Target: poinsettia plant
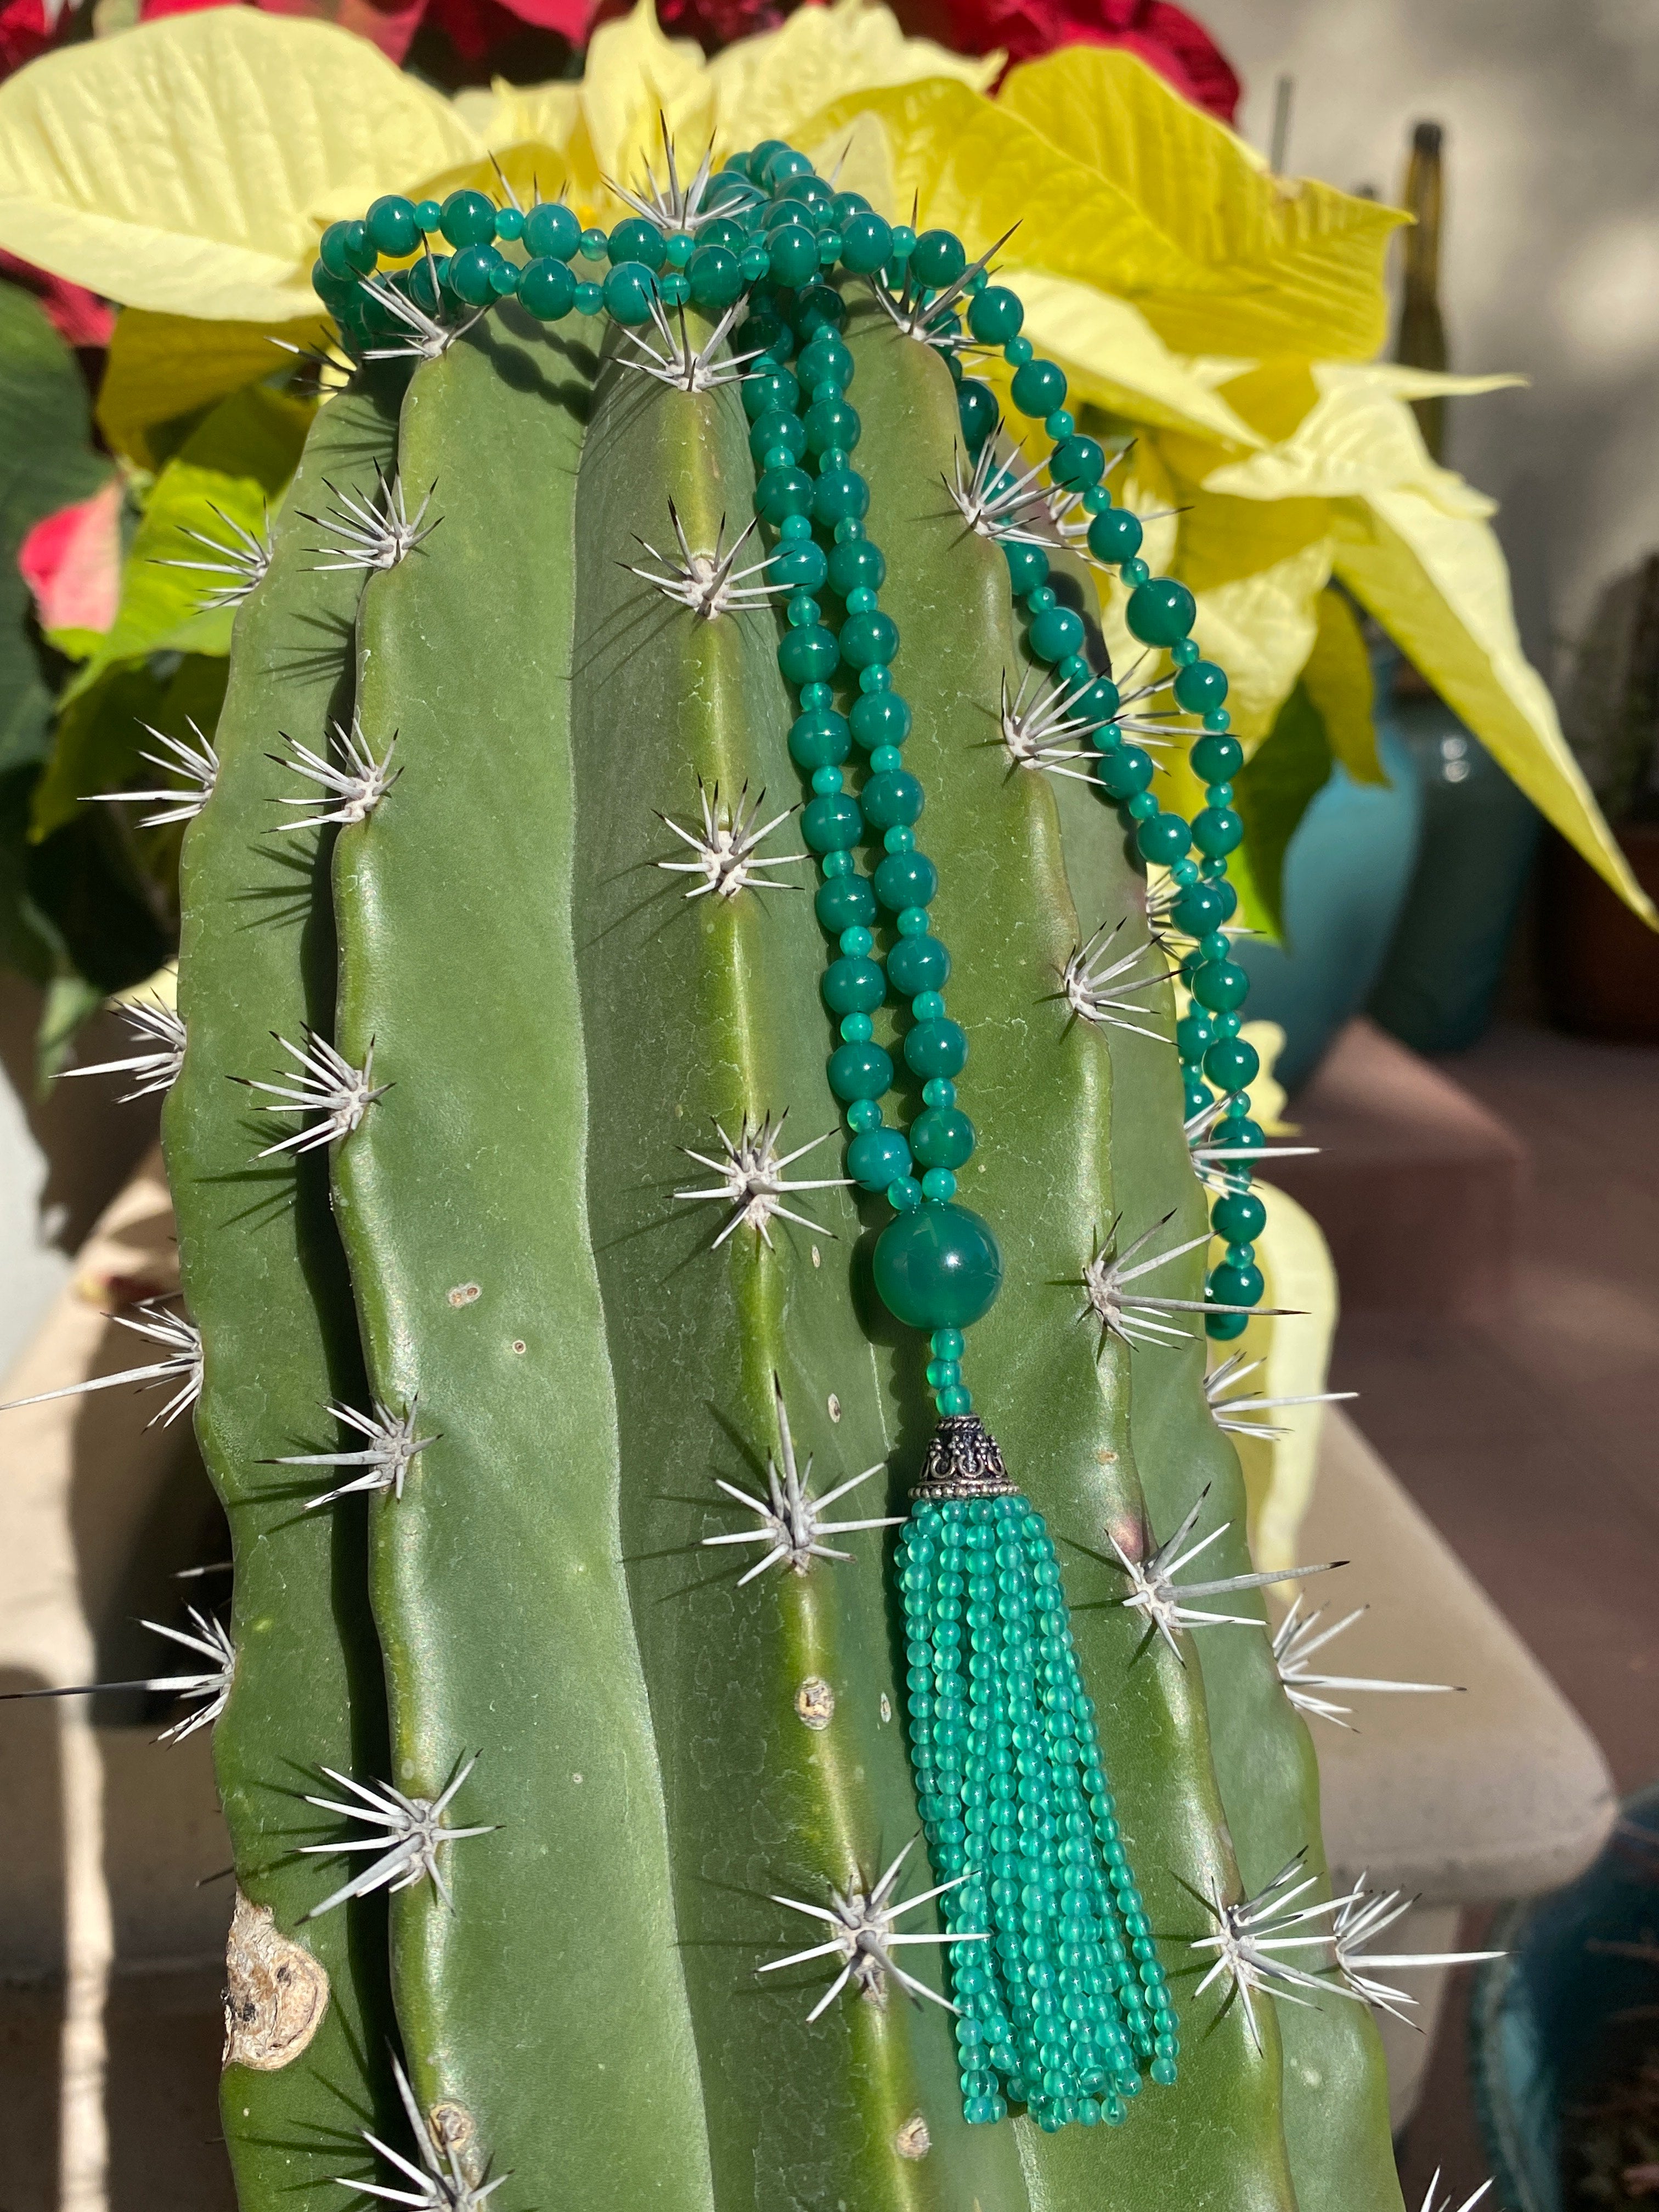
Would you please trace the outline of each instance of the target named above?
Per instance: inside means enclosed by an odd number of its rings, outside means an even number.
[[[1408,404],[1426,393],[1482,392],[1505,379],[1449,379],[1376,362],[1387,332],[1383,258],[1398,213],[1313,181],[1276,179],[1243,143],[1150,65],[1137,40],[1176,37],[1175,9],[1113,0],[1095,18],[1100,39],[1013,64],[911,35],[885,8],[836,0],[719,47],[669,35],[643,1],[592,33],[580,76],[442,93],[390,60],[383,41],[251,6],[195,10],[45,55],[0,87],[0,246],[88,297],[121,302],[98,388],[94,453],[72,356],[46,318],[52,301],[9,295],[33,343],[57,347],[55,440],[73,462],[13,514],[0,617],[32,658],[10,761],[11,884],[27,887],[64,841],[112,841],[149,918],[127,968],[166,939],[170,832],[143,830],[84,794],[146,781],[144,725],[182,739],[216,714],[230,617],[201,601],[210,575],[184,565],[280,502],[313,405],[290,350],[331,343],[309,277],[323,226],[386,192],[564,191],[584,220],[613,223],[623,211],[607,179],[637,180],[666,129],[684,145],[788,138],[880,207],[906,207],[988,247],[1031,209],[1001,253],[1035,341],[1065,368],[1085,428],[1124,453],[1114,494],[1143,517],[1148,560],[1195,592],[1200,644],[1231,670],[1235,730],[1250,750],[1268,738],[1292,694],[1353,774],[1376,778],[1369,670],[1352,609],[1368,610],[1546,813],[1635,904],[1642,901],[1562,738],[1547,690],[1522,655],[1487,501],[1426,453]],[[30,551],[40,617],[26,639],[21,540],[52,508],[92,501]],[[51,956],[69,974],[128,981],[65,941]],[[1131,650],[1118,599],[1106,591],[1101,614],[1113,653]],[[16,435],[33,451],[44,442],[21,394]],[[74,592],[50,583],[52,559],[76,562]],[[945,25],[960,43],[1010,19]],[[1285,823],[1267,822],[1262,851],[1283,850]],[[71,172],[56,154],[67,129],[81,157]],[[1193,90],[1209,64],[1189,46]]]

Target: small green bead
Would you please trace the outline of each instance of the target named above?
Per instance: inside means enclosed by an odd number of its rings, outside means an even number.
[[[415,212],[416,222],[423,234],[436,233],[441,227],[442,211],[440,204],[434,199],[426,198],[416,204]]]
[[[588,261],[596,262],[605,259],[607,254],[607,238],[604,230],[597,227],[592,227],[581,232],[579,242],[579,249],[581,258]]]
[[[577,284],[575,296],[575,306],[577,312],[588,316],[598,315],[604,306],[603,287],[596,282],[583,282]]]
[[[1003,356],[1006,362],[1017,369],[1031,362],[1035,355],[1035,347],[1030,339],[1023,336],[1017,336],[1004,343]]]

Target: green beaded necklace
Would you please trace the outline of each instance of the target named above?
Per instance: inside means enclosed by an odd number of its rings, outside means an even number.
[[[1264,1139],[1247,1109],[1258,1056],[1238,1033],[1247,980],[1223,933],[1237,907],[1225,863],[1243,834],[1231,784],[1243,754],[1228,732],[1225,675],[1190,640],[1196,605],[1183,584],[1150,574],[1139,518],[1111,501],[1105,451],[1066,411],[1066,378],[1021,334],[1024,307],[950,232],[890,226],[855,192],[836,192],[799,152],[770,140],[653,203],[605,235],[556,204],[501,207],[475,191],[415,204],[393,195],[325,234],[313,281],[353,352],[419,351],[448,343],[459,315],[509,296],[540,320],[603,312],[630,331],[690,304],[718,319],[710,351],[740,315],[757,514],[776,534],[769,581],[788,594],[778,664],[799,699],[788,749],[811,784],[801,829],[822,869],[815,912],[836,945],[821,989],[839,1030],[827,1077],[846,1114],[848,1176],[895,1209],[874,1252],[876,1288],[896,1319],[928,1334],[927,1380],[939,1417],[895,1553],[907,1643],[909,1733],[921,1818],[942,1893],[966,2118],[989,2124],[1021,2103],[1043,2128],[1121,2122],[1144,2076],[1173,2083],[1180,2042],[1166,1979],[1117,1825],[1092,1703],[1082,1684],[1053,1539],[1012,1482],[962,1379],[965,1332],[996,1299],[1003,1268],[993,1229],[955,1196],[976,1137],[956,1093],[969,1042],[945,1009],[950,956],[928,920],[939,875],[915,839],[925,794],[902,763],[912,714],[890,673],[902,641],[878,602],[887,564],[863,529],[870,493],[850,459],[860,434],[836,269],[867,282],[901,332],[939,350],[953,374],[974,479],[957,496],[970,525],[1001,544],[1027,617],[1026,649],[1051,675],[1030,723],[1116,804],[1142,857],[1170,877],[1149,909],[1160,930],[1192,940],[1180,967],[1192,1003],[1176,1027],[1195,1167],[1218,1194],[1211,1219],[1228,1249],[1206,1282],[1206,1333],[1236,1338],[1263,1293],[1252,1241],[1266,1218],[1248,1166]],[[1127,627],[1175,671],[1127,696],[1085,658],[1084,624],[1048,585],[1049,549],[1076,538],[1128,586]],[[1177,714],[1199,719],[1190,752],[1207,801],[1191,823],[1159,805],[1149,752],[1125,738],[1177,734],[1141,702],[1168,690]],[[1044,424],[1048,484],[996,459],[997,400],[958,358],[969,345],[1002,349],[1016,408]],[[881,1103],[896,1073],[871,1020],[891,989],[910,1003],[902,1053],[924,1100],[908,1132],[887,1124]],[[869,769],[855,797],[842,773],[856,742]],[[425,248],[422,262],[382,276],[378,262]],[[603,282],[575,276],[574,258],[611,263]],[[853,854],[867,836],[882,855],[866,876]],[[828,586],[846,609],[833,628],[817,594]],[[884,912],[896,934],[883,962],[874,929]],[[836,705],[837,676],[857,684],[845,714]]]

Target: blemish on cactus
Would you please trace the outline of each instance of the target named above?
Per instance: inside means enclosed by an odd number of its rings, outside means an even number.
[[[836,1699],[832,1686],[820,1676],[808,1676],[800,1684],[793,1698],[794,1710],[804,1724],[814,1732],[828,1729],[835,1713]]]

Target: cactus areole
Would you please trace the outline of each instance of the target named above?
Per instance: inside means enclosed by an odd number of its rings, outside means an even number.
[[[1236,1337],[1260,1297],[1242,972],[1228,956],[1235,768],[1223,672],[1192,643],[1193,597],[1140,560],[1141,523],[1106,488],[1114,459],[1066,411],[1066,378],[1021,335],[1022,306],[950,232],[897,227],[777,142],[643,189],[607,239],[558,204],[387,198],[325,233],[314,280],[354,368],[324,405],[271,539],[246,553],[227,700],[184,846],[183,1061],[165,1117],[188,1308],[201,1337],[198,1434],[235,1535],[234,1657],[214,1741],[240,1882],[223,2109],[246,2212],[378,2198],[512,2211],[1249,2207],[1317,2212],[1395,2205],[1376,2037],[1333,1959],[1310,1752],[1278,1677],[1242,1538],[1242,1485],[1203,1394],[1205,1337]],[[1155,1528],[1202,1522],[1209,1589],[1251,1593],[1220,1615],[1183,1610]],[[998,351],[1047,445],[1029,466],[966,361]],[[1187,748],[1208,802],[1189,823],[1155,793],[1151,745]],[[1119,579],[1139,659],[1107,666],[1091,571]],[[1244,1904],[1264,1893],[1298,1984]],[[1191,994],[1176,1036],[1165,946]]]

